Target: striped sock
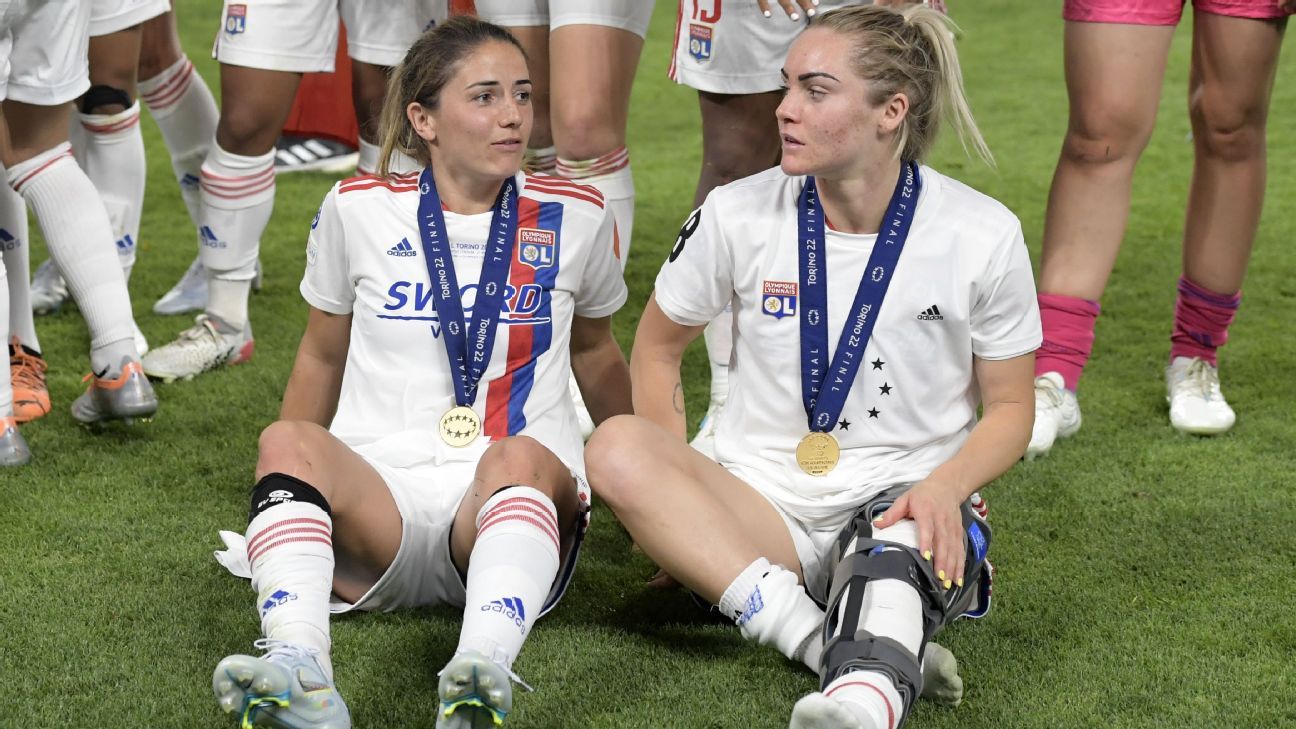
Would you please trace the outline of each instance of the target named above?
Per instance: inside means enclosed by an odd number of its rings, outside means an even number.
[[[528,148],[524,156],[523,167],[529,174],[556,175],[557,159],[556,150],[553,145],[541,148]]]
[[[1182,276],[1179,280],[1173,331],[1171,337],[1170,361],[1180,357],[1195,357],[1203,359],[1213,366],[1217,366],[1217,349],[1225,344],[1228,338],[1228,329],[1237,313],[1241,299],[1241,291],[1228,295],[1212,292]]]
[[[635,191],[628,150],[623,146],[602,156],[588,160],[572,160],[557,157],[556,171],[559,176],[593,186],[601,191],[616,220],[620,262],[624,270],[630,252],[634,219],[634,205]]]
[[[275,188],[274,149],[255,157],[232,154],[214,143],[201,169],[202,195],[199,235],[201,242],[200,257],[207,272],[210,287],[207,311],[237,330],[243,329],[247,321],[248,298],[259,252],[260,239],[273,211]]]
[[[331,676],[329,624],[329,605],[335,561],[331,543],[332,524],[330,515],[315,504],[297,501],[272,505],[254,516],[246,531],[248,558],[251,569],[252,585],[257,594],[257,607],[265,637],[293,642],[319,651],[321,662]]]
[[[135,261],[145,187],[146,169],[144,145],[140,127],[140,105],[137,100],[132,106],[122,112],[111,114],[78,114],[84,146],[76,150],[76,157],[99,193],[109,217],[120,265],[127,279]]]
[[[499,491],[484,504],[477,516],[477,538],[470,556],[466,585],[464,617],[457,651],[475,650],[507,668],[511,666],[543,607],[559,569],[559,536],[556,509],[551,499],[534,488],[518,485]]]
[[[187,57],[182,56],[176,63],[152,78],[139,80],[140,95],[158,125],[171,158],[173,170],[193,222],[197,227],[201,208],[200,181],[201,167],[214,137],[219,117],[219,112],[212,93]]]

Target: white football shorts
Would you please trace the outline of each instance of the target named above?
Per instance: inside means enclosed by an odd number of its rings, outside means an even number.
[[[807,25],[807,20],[792,21],[776,3],[772,3],[772,17],[765,18],[754,0],[722,3],[718,0],[679,0],[673,57],[668,76],[676,82],[704,92],[741,95],[776,91],[783,85],[780,72],[792,42]],[[821,13],[839,7],[858,4],[871,4],[871,0],[821,0],[816,12]]]
[[[124,30],[169,12],[171,7],[169,0],[91,0],[91,16],[89,30],[90,37],[98,37]]]
[[[567,25],[587,24],[604,26],[626,30],[644,39],[650,22],[655,0],[476,0],[477,13],[481,18],[505,27],[524,27],[547,26],[552,30]]]
[[[466,599],[464,583],[451,557],[450,544],[451,527],[457,510],[473,479],[476,463],[448,463],[437,466],[430,464],[399,468],[366,458],[387,484],[402,517],[402,539],[397,555],[388,569],[373,587],[354,604],[336,601],[331,604],[332,613],[342,613],[356,610],[385,612],[408,607],[443,604],[462,608]],[[588,520],[587,512],[579,515],[575,542],[563,557],[559,572],[541,613],[549,612],[560,600],[572,578]],[[583,504],[590,504],[590,490],[583,478],[574,473]]]
[[[213,56],[222,63],[268,70],[305,73],[334,71],[339,19],[346,26],[348,54],[353,60],[380,66],[395,66],[401,62],[409,48],[421,33],[447,17],[447,0],[260,0],[240,2],[225,0],[221,26]]]
[[[0,4],[0,100],[8,99],[38,106],[56,106],[72,101],[86,92],[90,85],[88,73],[88,29],[90,18],[90,5],[78,0],[43,0]]]

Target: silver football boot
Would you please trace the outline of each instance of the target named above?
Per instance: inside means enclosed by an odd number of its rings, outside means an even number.
[[[90,383],[85,392],[72,403],[71,410],[72,416],[81,423],[87,424],[116,419],[130,423],[137,419],[150,418],[158,409],[158,401],[155,393],[145,374],[140,361],[125,361],[119,376],[115,378],[101,378],[92,374],[84,379]]]
[[[0,417],[0,467],[16,466],[23,465],[29,462],[31,457],[30,451],[24,439],[18,430],[16,420],[12,417]]]
[[[455,655],[440,673],[439,690],[440,706],[435,729],[489,729],[502,725],[512,706],[512,674],[507,669],[476,651],[464,651]]]
[[[240,713],[240,728],[271,727],[278,729],[351,729],[351,720],[345,703],[313,650],[293,643],[271,639],[261,639],[254,643],[255,647],[266,652],[260,657],[233,654],[220,661],[213,674],[212,688],[220,707],[227,714]]]

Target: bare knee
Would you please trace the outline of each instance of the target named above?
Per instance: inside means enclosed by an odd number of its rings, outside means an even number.
[[[619,127],[605,105],[591,103],[582,103],[578,105],[564,104],[553,105],[550,110],[552,125],[551,132],[560,156],[574,160],[594,159],[625,145],[624,130]],[[580,100],[594,102],[593,98]]]
[[[587,443],[585,451],[586,472],[592,488],[615,512],[633,508],[636,498],[644,496],[651,492],[650,484],[646,483],[652,471],[644,456],[643,444],[651,424],[638,416],[620,415],[604,421],[595,431]]]
[[[1190,111],[1195,139],[1201,151],[1213,157],[1232,162],[1258,158],[1264,152],[1265,140],[1264,125],[1266,113],[1261,103],[1247,103],[1242,99],[1230,98],[1217,90],[1199,89],[1191,96]]]
[[[331,480],[320,476],[316,469],[317,457],[327,446],[324,442],[331,438],[325,429],[316,424],[302,421],[276,421],[263,430],[259,439],[258,456],[256,467],[256,477],[258,481],[270,473],[283,473],[309,483],[327,499],[331,501]]]
[[[1104,165],[1119,164],[1128,165],[1131,169],[1148,142],[1156,118],[1114,101],[1109,103],[1094,103],[1081,110],[1073,108],[1062,152],[1063,160],[1082,165]]]
[[[217,142],[221,148],[230,153],[247,156],[257,156],[265,153],[272,148],[280,133],[280,129],[273,123],[272,115],[259,108],[257,104],[245,102],[237,103],[227,104],[222,108],[217,130]]]
[[[526,436],[514,436],[493,443],[483,455],[476,468],[476,479],[490,487],[502,487],[512,485],[524,485],[537,489],[558,503],[565,494],[563,489],[571,489],[574,485],[570,471],[550,450],[534,439]]]

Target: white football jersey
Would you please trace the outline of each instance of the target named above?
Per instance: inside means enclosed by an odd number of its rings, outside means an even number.
[[[388,180],[367,176],[340,182],[325,198],[308,238],[306,271],[299,290],[308,303],[325,312],[352,315],[350,342],[338,407],[329,431],[358,452],[394,467],[478,460],[491,440],[522,434],[541,442],[575,472],[583,475],[583,445],[568,388],[572,316],[607,317],[623,305],[627,295],[616,254],[615,223],[595,189],[556,178],[519,174],[518,230],[492,356],[473,405],[482,420],[483,436],[465,448],[448,447],[437,434],[440,417],[456,404],[450,367],[419,235],[417,173]],[[472,315],[492,214],[464,215],[444,213],[465,318]]]
[[[837,426],[831,431],[841,445],[841,460],[832,472],[818,477],[802,473],[795,460],[796,445],[809,431],[801,384],[797,210],[805,177],[791,177],[776,168],[715,189],[685,225],[656,281],[655,298],[666,315],[681,325],[705,325],[731,303],[735,320],[728,401],[719,419],[716,440],[717,461],[762,474],[763,484],[754,484],[788,512],[811,524],[825,524],[888,486],[920,480],[959,450],[975,422],[980,397],[974,379],[973,358],[1004,359],[1027,354],[1040,346],[1042,335],[1030,262],[1018,219],[1000,203],[927,167],[921,167],[922,188],[912,228]],[[829,353],[833,353],[877,236],[833,232],[829,219],[826,242]]]

